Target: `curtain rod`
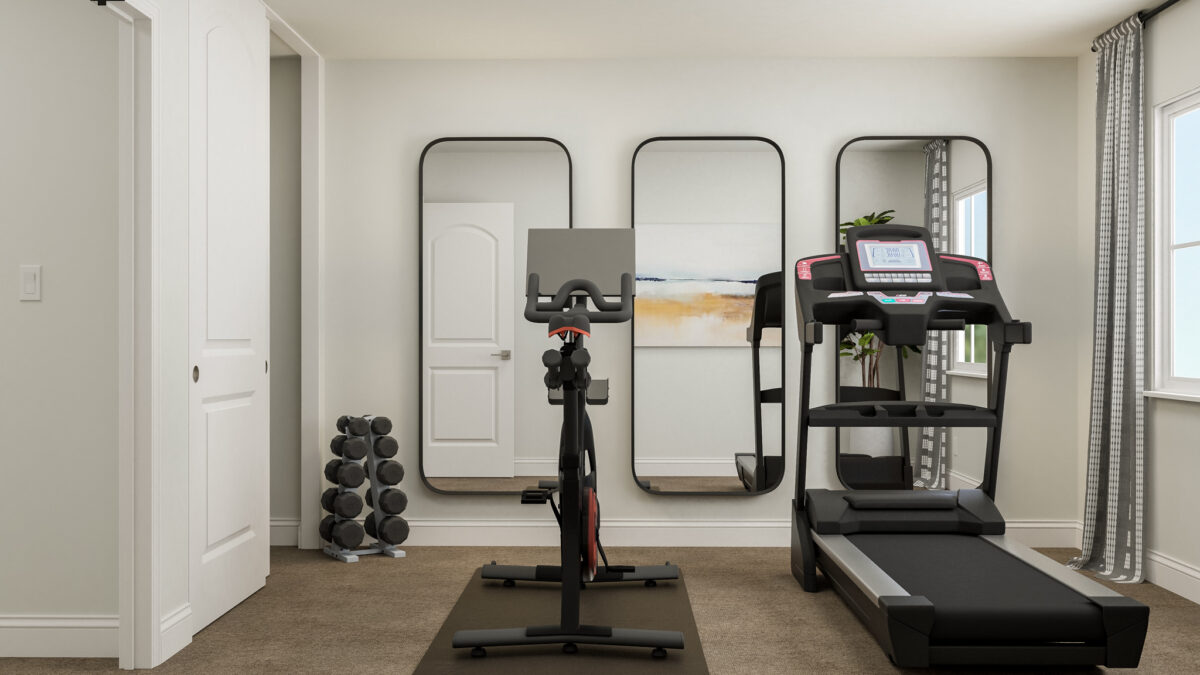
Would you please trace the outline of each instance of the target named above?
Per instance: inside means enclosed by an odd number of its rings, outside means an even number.
[[[1179,0],[1168,0],[1151,9],[1139,11],[1137,15],[1143,26],[1147,24],[1149,20],[1156,16],[1165,10],[1181,1]],[[1092,53],[1098,51],[1094,45],[1091,49]]]

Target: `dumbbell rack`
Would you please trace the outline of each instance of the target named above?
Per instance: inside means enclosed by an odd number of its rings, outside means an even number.
[[[368,502],[374,505],[374,510],[365,516],[364,521],[373,518],[380,507],[382,495],[403,477],[403,467],[389,458],[396,453],[396,443],[388,434],[391,429],[391,422],[387,418],[367,415],[360,418],[367,424],[357,423],[352,416],[344,416],[338,419],[338,429],[344,433],[335,438],[330,447],[340,459],[329,462],[331,466],[337,466],[333,463],[340,460],[341,464],[353,463],[361,465],[367,474]],[[327,542],[322,549],[326,554],[340,561],[349,563],[357,562],[361,555],[381,554],[393,558],[403,558],[407,554],[395,544],[388,544],[378,538],[362,548],[340,546],[322,530],[322,538]],[[366,455],[361,459],[348,458],[337,449],[352,439],[359,439],[367,445]],[[388,484],[378,479],[380,468],[386,462],[393,464],[392,473],[399,468],[399,476],[393,484]],[[358,531],[357,535],[360,541],[364,528],[357,520],[357,512],[353,517],[331,513],[325,520],[332,518],[331,527],[346,521],[354,521]],[[337,494],[357,493],[358,485],[349,486],[337,483]],[[381,446],[391,448],[389,455],[381,456],[379,450]],[[354,426],[360,429],[366,426],[366,434],[355,434]],[[396,514],[387,513],[385,517],[400,517]],[[407,522],[402,539],[407,537]],[[326,477],[335,482],[326,471]]]

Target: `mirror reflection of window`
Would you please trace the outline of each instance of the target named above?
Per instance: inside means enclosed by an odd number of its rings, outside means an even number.
[[[957,192],[953,196],[953,220],[951,247],[955,253],[987,259],[987,191],[985,182],[980,182]],[[965,331],[954,333],[955,347],[955,369],[968,372],[985,372],[988,352],[986,326],[976,325]]]

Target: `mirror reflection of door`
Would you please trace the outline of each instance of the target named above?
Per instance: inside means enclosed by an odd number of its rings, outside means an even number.
[[[666,138],[647,141],[636,151],[633,168],[633,224],[637,240],[637,280],[633,333],[633,469],[640,486],[655,493],[757,494],[774,488],[783,477],[783,444],[783,158],[776,145],[762,138]]]
[[[570,157],[561,145],[549,139],[442,139],[428,145],[421,161],[422,242],[421,471],[429,487],[442,492],[514,492],[556,476],[558,418],[546,399],[540,356],[545,347],[544,327],[522,320],[527,232],[531,228],[568,228],[571,223]]]
[[[931,228],[937,251],[990,259],[990,158],[981,142],[963,137],[867,137],[849,142],[838,156],[837,242],[842,246],[846,229],[885,222]],[[885,345],[869,334],[840,332],[838,346],[836,400],[949,400],[980,405],[987,403],[987,328],[980,326],[968,331],[933,332],[921,351]],[[861,427],[836,430],[838,476],[846,486],[857,489],[959,488],[977,486],[983,474],[986,435],[982,429],[901,429]]]

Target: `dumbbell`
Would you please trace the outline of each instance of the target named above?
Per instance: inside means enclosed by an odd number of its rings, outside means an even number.
[[[393,515],[401,513],[406,509],[408,502],[407,496],[403,491],[393,488],[388,488],[381,493],[379,509],[387,514]],[[368,491],[366,498],[366,502],[368,506],[374,506],[372,492]]]
[[[408,537],[410,528],[406,520],[398,516],[384,516],[378,525],[375,521],[377,514],[373,512],[366,517],[364,524],[366,533],[388,545],[398,545],[404,542]]]
[[[378,465],[374,473],[375,480],[384,485],[396,485],[404,478],[404,470],[401,464],[393,460],[385,460]]]
[[[322,494],[321,501],[322,507],[327,511],[344,518],[352,518],[361,513],[363,506],[362,498],[354,492],[341,491],[337,488],[329,488]]]
[[[374,445],[375,455],[382,458],[389,458],[395,456],[398,451],[398,442],[393,438],[387,435],[376,438]]]
[[[352,488],[360,486],[366,480],[366,473],[363,465],[356,462],[344,462],[338,458],[328,461],[324,469],[324,474],[327,480],[345,487]]]
[[[326,515],[321,521],[319,525],[319,531],[321,539],[328,541],[332,541],[332,531],[333,527],[337,521],[336,517],[332,515]]]
[[[345,427],[344,434],[355,436],[365,436],[371,431],[370,423],[365,419],[361,417],[349,417]]]
[[[372,419],[370,423],[370,428],[373,433],[380,436],[385,436],[391,432],[393,425],[389,418],[380,416]]]
[[[341,456],[347,459],[356,460],[360,460],[366,456],[370,447],[363,438],[351,437],[345,440],[341,445]]]
[[[340,457],[343,455],[342,446],[348,438],[343,434],[339,434],[333,438],[330,444],[331,452],[336,456]]]
[[[345,433],[349,420],[349,416],[343,415],[338,418],[336,423],[336,427],[339,432]]]
[[[357,547],[362,543],[364,536],[364,528],[360,524],[353,520],[342,520],[333,524],[331,528],[331,541],[338,546],[345,549],[353,549]]]

